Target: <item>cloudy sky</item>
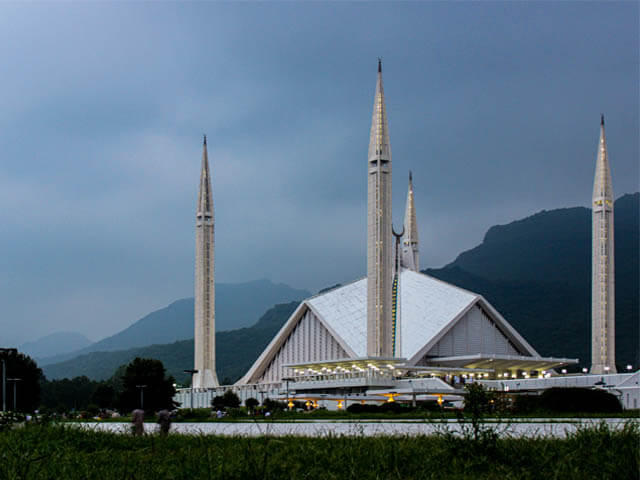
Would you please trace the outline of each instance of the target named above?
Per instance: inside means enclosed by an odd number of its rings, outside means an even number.
[[[409,169],[414,175],[423,268],[442,266],[481,241],[488,226],[521,218],[542,210],[590,203],[600,112],[605,112],[616,196],[638,190],[638,29],[638,2],[394,3],[117,3],[0,3],[0,346],[17,344],[60,330],[78,331],[95,340],[122,329],[146,313],[193,293],[194,215],[203,133],[208,134],[216,213],[216,266],[218,282],[241,282],[263,277],[313,291],[365,275],[366,161],[377,57],[382,57],[393,158],[394,223],[401,225]]]

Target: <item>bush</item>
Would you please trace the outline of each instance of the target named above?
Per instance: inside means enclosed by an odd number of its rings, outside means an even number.
[[[424,401],[419,404],[418,407],[420,410],[432,412],[439,412],[443,409],[442,408],[437,402],[438,401]]]
[[[378,405],[374,404],[365,404],[355,403],[348,406],[347,409],[348,412],[353,414],[370,413],[379,413],[380,409]]]
[[[287,407],[285,403],[283,402],[276,401],[269,398],[266,398],[263,403],[263,405],[267,411],[273,412],[281,410],[285,410]]]
[[[259,405],[259,401],[256,398],[250,397],[245,400],[245,405],[249,410],[253,410],[254,409]]]
[[[211,402],[211,405],[214,409],[219,410],[223,410],[225,407],[225,402],[223,396],[214,396]]]
[[[179,409],[176,416],[176,420],[205,420],[211,417],[212,415],[211,409],[207,408],[198,408],[194,409]]]
[[[404,411],[408,411],[411,409],[396,402],[385,402],[378,407],[378,411],[384,413],[400,413]]]
[[[224,406],[227,408],[237,408],[240,406],[241,402],[238,396],[231,390],[227,390],[222,397],[224,402]]]
[[[540,397],[539,403],[540,409],[550,412],[577,413],[617,413],[622,411],[622,406],[615,396],[603,390],[598,389],[576,388],[552,388],[544,391]]]

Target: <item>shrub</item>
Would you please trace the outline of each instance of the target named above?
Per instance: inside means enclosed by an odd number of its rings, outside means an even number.
[[[401,412],[409,410],[409,408],[405,407],[402,405],[396,402],[385,402],[378,407],[378,411],[385,413],[401,413]]]
[[[238,396],[231,390],[227,390],[222,397],[224,402],[224,406],[228,408],[237,408],[240,406],[241,402]]]
[[[615,396],[603,390],[598,389],[576,388],[551,388],[543,392],[539,399],[539,403],[540,409],[550,412],[577,413],[617,413],[622,411],[621,404]]]
[[[372,404],[365,404],[355,403],[348,406],[347,409],[348,412],[353,414],[370,413],[379,413],[380,409],[378,405]]]
[[[197,408],[195,409],[182,409],[178,410],[176,417],[177,420],[205,420],[211,417],[212,413],[210,408]]]

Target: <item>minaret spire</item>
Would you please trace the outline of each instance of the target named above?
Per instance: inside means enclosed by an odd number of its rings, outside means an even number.
[[[402,261],[402,266],[411,270],[419,272],[419,241],[417,223],[414,199],[414,195],[412,179],[412,173],[409,171],[409,181],[404,222],[404,229],[405,233],[403,238]]]
[[[601,115],[600,135],[596,165],[593,193],[592,212],[592,360],[591,373],[599,374],[608,373],[616,373],[615,358],[615,292],[614,249],[614,205],[612,183],[604,126],[604,115]]]
[[[192,381],[192,388],[212,388],[218,386],[215,364],[215,284],[214,251],[214,211],[206,139],[206,134],[203,140],[203,148],[200,181],[196,215],[195,281],[194,302],[194,369],[198,372],[193,374]]]
[[[391,154],[383,86],[381,60],[378,58],[378,70],[372,118],[368,156],[368,197],[367,244],[367,356],[391,357],[393,353],[392,338],[393,334],[392,315],[392,287],[394,270],[391,210]]]

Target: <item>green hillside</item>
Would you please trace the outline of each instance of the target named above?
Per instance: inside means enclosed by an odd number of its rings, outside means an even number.
[[[112,376],[118,366],[128,363],[136,357],[153,358],[162,361],[169,374],[174,376],[179,382],[188,382],[188,376],[182,371],[193,367],[193,339],[166,344],[107,352],[91,352],[63,362],[44,366],[43,371],[47,379],[70,378],[83,375],[95,380],[104,380]],[[299,301],[277,305],[269,309],[253,327],[216,333],[216,365],[219,379],[221,383],[225,378],[234,382],[244,374],[298,305]]]
[[[532,345],[540,354],[579,358],[584,365],[590,364],[591,306],[591,211],[585,208],[572,208],[541,212],[525,219],[489,229],[482,244],[458,256],[455,261],[441,269],[428,269],[425,273],[481,294],[495,306]],[[640,193],[620,197],[615,203],[616,339],[616,359],[619,365],[640,363],[640,318],[638,296],[640,289],[639,252],[640,238],[639,215]]]

